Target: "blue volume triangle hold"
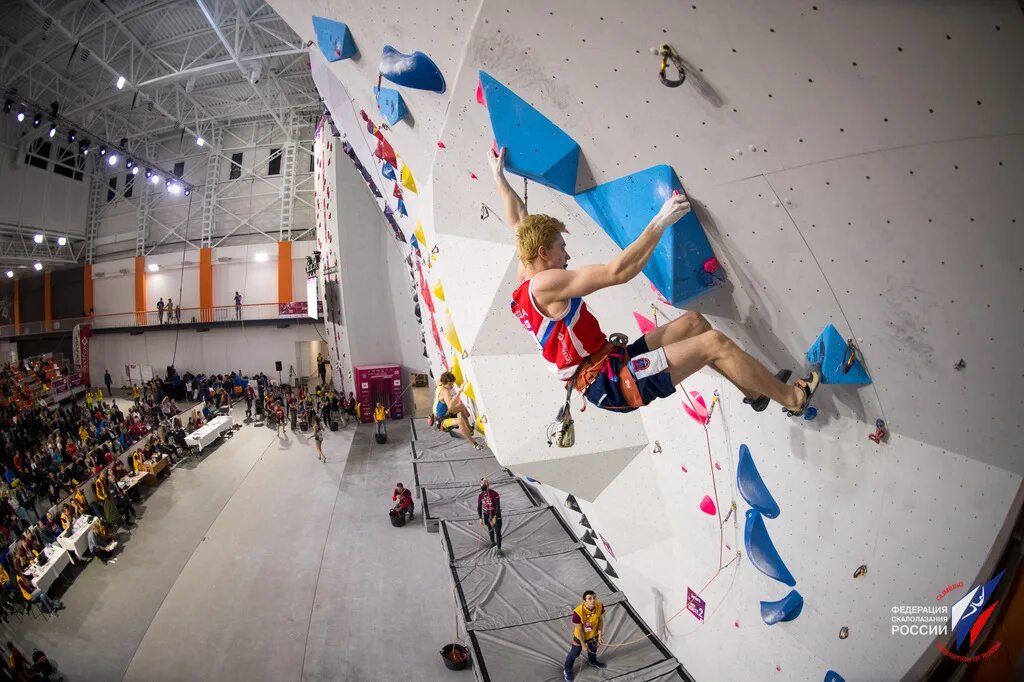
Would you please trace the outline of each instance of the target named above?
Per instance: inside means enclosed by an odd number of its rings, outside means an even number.
[[[402,53],[390,45],[385,45],[383,49],[379,64],[379,73],[386,79],[400,86],[440,93],[445,93],[446,85],[444,77],[440,70],[430,57],[423,52],[417,51],[410,54]]]
[[[747,444],[741,444],[739,452],[739,462],[737,468],[737,486],[742,497],[755,509],[768,518],[777,518],[780,513],[780,508],[767,488],[757,469]]]
[[[318,46],[326,59],[331,62],[347,59],[353,57],[357,51],[348,26],[341,22],[318,16],[312,16],[312,22]]]
[[[407,112],[407,108],[401,95],[398,91],[390,88],[382,88],[374,86],[373,90],[379,110],[384,117],[389,126],[393,126],[405,117]]]
[[[619,247],[624,249],[638,237],[674,191],[682,192],[682,185],[671,166],[659,165],[597,186],[576,195],[576,201]],[[706,271],[705,267],[715,256],[697,216],[692,211],[666,230],[643,272],[661,293],[676,307],[680,307],[711,290],[719,280]]]
[[[569,195],[575,195],[579,163],[580,147],[578,143],[528,103],[484,71],[480,71],[479,76],[495,139],[499,148],[506,148],[505,166],[508,171]]]
[[[792,621],[800,615],[804,602],[802,597],[799,592],[795,590],[791,590],[783,599],[776,601],[761,601],[760,606],[761,616],[764,622],[768,625],[773,625],[779,622],[783,622]]]
[[[747,554],[754,566],[764,574],[791,587],[795,586],[796,581],[779,555],[767,531],[762,515],[756,509],[750,509],[746,513],[744,540]]]
[[[822,377],[822,382],[828,384],[871,384],[872,380],[859,360],[855,358],[853,364],[847,370],[846,365],[849,358],[850,349],[847,343],[832,324],[828,324],[812,346],[807,352],[807,357],[812,366],[820,366]]]
[[[838,673],[833,670],[827,670],[823,682],[845,682],[845,679]]]

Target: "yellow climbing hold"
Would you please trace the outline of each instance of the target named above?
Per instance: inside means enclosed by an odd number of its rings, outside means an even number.
[[[445,301],[444,293],[442,285],[439,281],[432,290],[432,292],[435,298],[441,301]]]
[[[452,361],[450,371],[454,375],[456,384],[462,386],[464,379],[459,361],[459,355],[454,355]]]
[[[486,435],[483,421],[481,415],[477,415],[476,420],[476,430],[482,435]]]
[[[475,402],[476,400],[475,393],[471,382],[467,382],[464,387],[463,393],[471,400]]]
[[[445,324],[444,335],[454,349],[461,355],[464,351],[460,341],[450,315],[450,311],[446,307],[445,314]]]
[[[425,237],[424,231],[422,225],[418,219],[416,222],[416,228],[414,234],[422,249],[425,251],[429,250]]]
[[[413,193],[417,193],[417,189],[416,184],[410,169],[407,164],[403,163],[401,171],[401,185]]]

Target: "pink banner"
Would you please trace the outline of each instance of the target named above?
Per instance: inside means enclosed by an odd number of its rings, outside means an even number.
[[[296,318],[309,317],[308,310],[308,305],[307,301],[294,301],[287,303],[279,303],[279,317],[284,318]],[[323,305],[322,301],[318,301],[317,306],[321,319],[323,316]]]

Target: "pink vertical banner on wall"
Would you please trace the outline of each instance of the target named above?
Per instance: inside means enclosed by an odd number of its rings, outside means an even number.
[[[87,386],[91,386],[91,380],[89,370],[89,364],[91,333],[91,325],[87,324],[76,324],[73,330],[73,361],[75,369],[81,377],[81,383]]]

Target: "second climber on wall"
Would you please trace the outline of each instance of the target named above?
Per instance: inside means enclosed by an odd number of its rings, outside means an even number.
[[[547,215],[527,213],[526,206],[504,175],[505,148],[496,155],[492,149],[487,155],[501,194],[508,223],[515,233],[519,260],[518,284],[512,295],[511,311],[536,341],[549,369],[599,408],[625,413],[675,393],[675,386],[705,366],[714,369],[738,388],[757,411],[763,410],[771,399],[781,404],[791,416],[802,416],[821,380],[816,369],[793,385],[784,383],[723,333],[713,329],[704,316],[692,311],[625,346],[605,334],[582,298],[607,287],[625,284],[642,272],[664,233],[691,209],[685,195],[670,196],[639,237],[609,263],[588,265],[569,271],[563,223]]]

